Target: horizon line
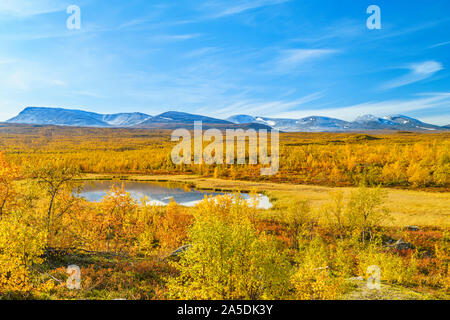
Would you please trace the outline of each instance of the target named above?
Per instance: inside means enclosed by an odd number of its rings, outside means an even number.
[[[12,119],[16,117],[21,113],[27,109],[49,109],[58,110],[77,111],[102,115],[132,114],[142,114],[146,115],[150,117],[156,117],[169,112],[174,112],[186,114],[195,115],[213,118],[215,119],[229,121],[228,118],[235,116],[250,116],[254,118],[263,118],[283,120],[301,120],[306,118],[315,117],[334,119],[342,121],[351,122],[355,122],[359,118],[365,116],[373,116],[381,119],[388,116],[401,116],[410,118],[424,122],[418,117],[412,117],[404,113],[399,113],[385,114],[381,115],[373,114],[368,113],[357,116],[351,121],[329,116],[317,115],[312,114],[304,117],[296,118],[286,118],[280,117],[266,116],[247,114],[232,114],[225,118],[221,118],[214,116],[207,115],[196,113],[191,113],[182,111],[170,110],[164,111],[160,113],[153,115],[143,112],[138,111],[126,112],[102,113],[91,111],[82,108],[76,107],[50,107],[30,106],[26,106],[18,113],[14,116],[8,119],[0,119],[0,123],[7,123]],[[433,123],[427,121],[426,123],[441,127],[447,127],[450,123],[442,125]]]

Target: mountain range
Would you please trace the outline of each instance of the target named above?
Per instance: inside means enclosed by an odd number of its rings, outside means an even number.
[[[229,129],[236,128],[271,129],[267,125],[256,123],[238,124],[228,121],[204,116],[172,111],[153,116],[141,113],[132,113],[102,114],[78,110],[57,108],[27,107],[15,117],[6,121],[7,123],[16,124],[47,125],[85,127],[114,128],[135,128],[158,129],[170,129],[181,128],[192,129],[195,121],[203,121],[203,129],[214,128]]]
[[[27,107],[15,117],[7,121],[7,123],[19,124],[44,125],[113,128],[145,128],[156,129],[193,128],[193,121],[203,121],[203,128],[210,128],[215,127],[220,129],[229,128],[239,128],[268,129],[273,128],[285,132],[346,132],[370,130],[397,130],[420,131],[445,131],[450,130],[450,126],[438,126],[422,122],[416,119],[401,115],[395,115],[380,117],[369,115],[360,116],[352,122],[327,117],[313,116],[297,119],[270,118],[264,117],[255,117],[248,115],[235,115],[224,120],[205,116],[173,111],[167,112],[154,116],[136,112],[132,113],[102,114],[78,110],[57,108]]]
[[[395,115],[379,117],[371,115],[365,115],[357,118],[352,122],[342,120],[333,118],[317,116],[312,116],[299,119],[284,119],[278,118],[256,117],[245,115],[236,115],[226,119],[235,123],[256,123],[265,124],[280,131],[289,132],[342,132],[368,130],[398,130],[421,131],[439,131],[448,130],[448,127],[442,127],[422,122],[416,119],[402,115]]]

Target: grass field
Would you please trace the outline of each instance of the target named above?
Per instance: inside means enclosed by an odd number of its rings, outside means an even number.
[[[158,181],[163,182],[168,181],[185,183],[194,186],[198,189],[231,192],[237,191],[244,192],[254,192],[264,193],[269,196],[274,205],[274,210],[281,210],[291,199],[309,200],[313,208],[318,209],[330,200],[330,192],[341,190],[346,195],[357,188],[347,187],[330,187],[302,185],[283,183],[257,182],[208,178],[190,175],[116,175],[88,174],[82,177],[87,180],[115,180],[113,179],[136,181]],[[393,189],[386,188],[389,197],[385,204],[394,218],[388,225],[399,227],[404,227],[409,225],[450,227],[450,192],[432,192],[411,190]]]
[[[175,166],[170,159],[171,144],[169,131],[113,129],[91,129],[0,125],[0,205],[0,298],[11,299],[365,299],[448,299],[450,287],[449,265],[450,249],[450,163],[448,134],[385,133],[381,134],[281,134],[280,171],[276,176],[261,177],[258,165],[201,165]],[[121,188],[120,181],[184,183],[191,188],[229,193],[252,192],[267,194],[273,205],[271,209],[259,210],[227,197],[219,198],[217,203],[205,201],[193,208],[172,203],[164,207],[137,202]],[[95,203],[72,196],[75,186],[86,180],[115,180],[117,184],[100,203]],[[79,265],[83,281],[79,292],[66,288],[67,265]],[[365,281],[368,277],[367,267],[380,265],[382,286],[380,291],[368,290]],[[186,245],[198,248],[173,258],[167,258],[171,253]],[[333,207],[336,196],[342,193],[341,207]],[[406,242],[406,248],[392,247],[390,243]],[[198,277],[198,269],[207,271],[207,276]],[[406,226],[417,226],[418,230],[407,230]]]

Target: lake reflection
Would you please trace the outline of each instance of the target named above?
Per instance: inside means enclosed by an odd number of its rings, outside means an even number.
[[[202,191],[189,188],[186,185],[175,183],[143,182],[122,181],[118,182],[108,181],[90,181],[83,184],[83,189],[80,195],[89,201],[94,202],[100,202],[106,196],[106,192],[115,184],[119,187],[123,184],[126,192],[130,194],[133,199],[140,201],[146,196],[149,204],[165,206],[170,203],[172,197],[176,203],[185,206],[192,207],[204,199],[205,196],[216,196],[226,194],[220,192]],[[260,194],[258,196],[258,208],[263,209],[268,209],[272,207],[269,198]],[[247,200],[251,198],[248,193],[241,193],[242,197]]]

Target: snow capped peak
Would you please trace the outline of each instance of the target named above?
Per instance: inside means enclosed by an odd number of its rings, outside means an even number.
[[[373,115],[362,115],[352,122],[321,116],[311,116],[299,119],[273,118],[259,116],[255,117],[243,114],[232,116],[225,120],[218,119],[205,116],[173,111],[166,112],[156,116],[152,116],[137,112],[133,113],[101,114],[86,111],[57,108],[27,107],[15,117],[6,122],[10,123],[44,125],[76,126],[83,127],[129,127],[150,128],[155,126],[161,129],[165,125],[182,123],[189,124],[195,121],[203,121],[204,123],[225,125],[236,124],[249,124],[256,128],[262,127],[266,128],[270,127],[284,132],[346,132],[366,130],[412,130],[426,131],[449,130],[449,127],[442,127],[424,123],[416,119],[401,115],[389,115],[380,117]]]

